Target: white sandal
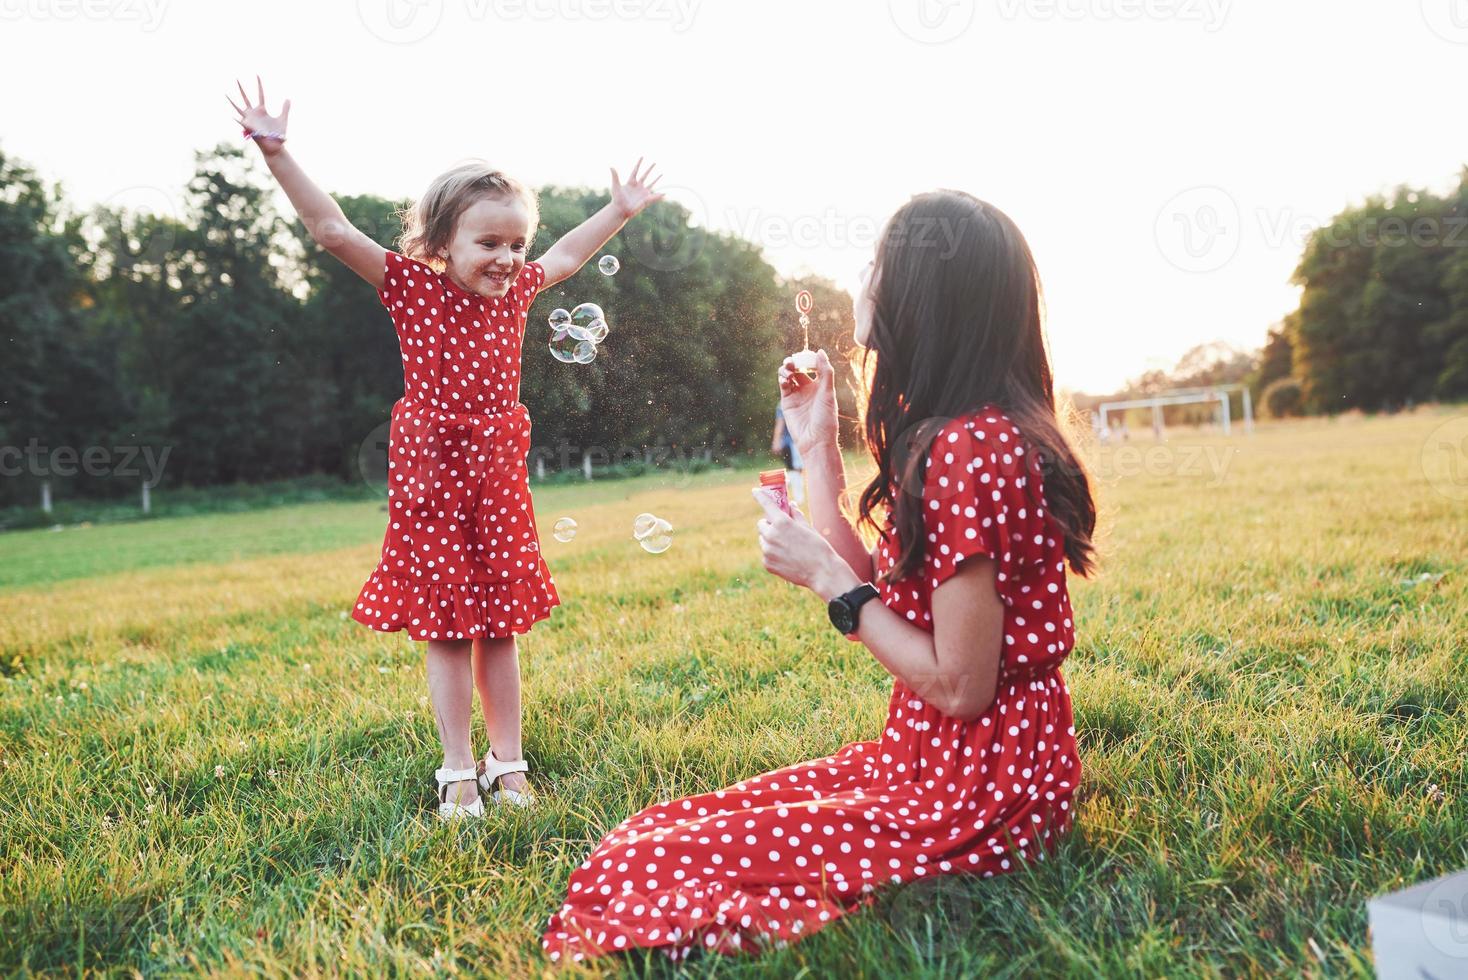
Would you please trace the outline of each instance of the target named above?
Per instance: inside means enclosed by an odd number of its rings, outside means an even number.
[[[495,803],[500,804],[506,803],[522,807],[531,805],[534,801],[532,794],[527,791],[519,791],[506,788],[495,789],[504,775],[516,772],[528,773],[529,769],[528,764],[523,758],[506,762],[496,759],[492,747],[486,754],[479,769],[478,782],[483,792],[490,793]]]
[[[482,798],[476,798],[473,803],[466,806],[456,802],[448,802],[447,795],[448,788],[456,783],[476,779],[477,768],[457,770],[446,768],[441,768],[434,773],[438,784],[438,795],[439,799],[438,814],[440,819],[447,820],[462,816],[482,818],[484,814]]]

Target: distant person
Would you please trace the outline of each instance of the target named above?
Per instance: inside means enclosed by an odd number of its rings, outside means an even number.
[[[797,505],[803,503],[803,482],[802,478],[803,464],[797,448],[786,424],[782,407],[777,405],[771,450],[781,457],[786,471],[787,484],[790,500]]]
[[[275,117],[267,113],[262,83],[254,105],[240,85],[239,119],[315,241],[372,286],[393,320],[402,353],[405,393],[393,407],[389,440],[388,523],[379,563],[360,592],[351,617],[376,631],[407,631],[411,639],[426,642],[425,671],[444,756],[436,775],[439,818],[484,817],[480,788],[496,803],[531,803],[522,750],[520,679],[516,638],[548,615],[560,599],[541,552],[528,487],[529,413],[519,400],[520,354],[528,310],[538,292],[573,275],[631,218],[660,197],[639,160],[624,185],[613,170],[610,202],[546,250],[538,261],[526,261],[539,215],[536,196],[526,185],[481,162],[464,163],[438,176],[408,213],[399,252],[389,251],[351,224],[336,201],[312,182],[284,147],[290,102]],[[481,760],[471,750],[471,711],[477,685],[491,745]],[[479,337],[487,354],[469,354],[443,337]]]
[[[758,528],[765,569],[819,597],[837,630],[862,644],[894,678],[887,718],[876,737],[709,792],[651,805],[618,824],[571,875],[567,896],[542,937],[552,959],[574,960],[636,947],[659,948],[677,960],[693,951],[754,952],[810,934],[869,902],[875,888],[947,874],[996,876],[1041,859],[1070,827],[1081,774],[1070,697],[1060,668],[1076,641],[1065,571],[1092,572],[1095,511],[1089,480],[1058,422],[1041,323],[1037,273],[1026,241],[1007,215],[967,194],[945,191],[915,196],[888,221],[855,302],[855,338],[873,360],[863,428],[877,472],[860,495],[858,520],[881,534],[870,552],[841,508],[847,482],[839,446],[834,371],[824,351],[813,381],[785,362],[778,373],[784,421],[805,463],[812,524],[767,502]],[[933,227],[945,228],[945,248],[930,246]]]

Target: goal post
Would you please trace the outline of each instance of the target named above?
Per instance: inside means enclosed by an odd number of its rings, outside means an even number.
[[[1241,392],[1245,434],[1252,435],[1254,419],[1251,394],[1246,384],[1228,384],[1196,388],[1175,389],[1140,398],[1104,402],[1097,406],[1099,430],[1108,430],[1110,413],[1146,408],[1151,408],[1154,436],[1160,441],[1163,436],[1163,407],[1173,405],[1217,403],[1222,431],[1225,436],[1231,435],[1232,423],[1231,397],[1234,392]]]

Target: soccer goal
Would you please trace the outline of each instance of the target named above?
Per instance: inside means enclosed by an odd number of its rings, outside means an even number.
[[[1219,410],[1219,421],[1224,435],[1230,435],[1232,423],[1231,397],[1234,392],[1241,392],[1244,432],[1251,436],[1253,432],[1253,415],[1251,395],[1247,386],[1242,384],[1230,384],[1195,388],[1173,389],[1142,398],[1105,402],[1097,407],[1097,426],[1099,432],[1110,432],[1108,414],[1134,409],[1151,408],[1154,437],[1160,441],[1163,437],[1163,407],[1173,405],[1217,403]]]

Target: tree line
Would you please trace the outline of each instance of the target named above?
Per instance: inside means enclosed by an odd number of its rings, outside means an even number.
[[[25,163],[0,153],[0,324],[7,346],[0,367],[0,505],[33,504],[43,481],[60,497],[134,495],[140,482],[196,487],[324,474],[358,481],[362,446],[382,428],[403,385],[396,333],[373,290],[316,245],[295,217],[280,213],[263,168],[236,146],[200,152],[177,215],[102,206],[79,212]],[[850,335],[850,299],[824,281],[783,281],[750,242],[694,226],[686,209],[666,200],[651,207],[606,246],[623,264],[617,276],[602,276],[593,263],[538,298],[525,334],[522,397],[532,412],[535,453],[551,468],[638,458],[651,463],[768,450],[777,395],[774,373],[797,328],[793,297],[801,287],[819,291],[814,342],[837,343]],[[549,310],[590,301],[605,308],[612,331],[590,365],[562,364],[547,351]],[[550,187],[540,190],[541,216],[532,256],[607,202],[606,191]],[[348,218],[386,247],[394,247],[405,202],[365,195],[338,197]],[[167,460],[156,475],[137,446]]]
[[[1310,234],[1292,281],[1301,288],[1299,307],[1270,329],[1263,347],[1250,352],[1217,342],[1196,346],[1171,370],[1152,370],[1133,379],[1117,395],[1077,397],[1076,403],[1085,409],[1107,399],[1145,396],[1165,389],[1244,383],[1264,415],[1331,414],[1345,410],[1392,411],[1424,402],[1468,400],[1468,168],[1463,169],[1456,190],[1443,194],[1404,187],[1345,209]],[[1185,423],[1206,421],[1215,410],[1207,405],[1167,408],[1169,421]]]
[[[394,330],[372,289],[316,246],[293,215],[280,214],[265,171],[237,146],[201,151],[177,214],[104,206],[79,211],[28,165],[0,151],[0,327],[6,340],[0,381],[0,507],[35,503],[43,481],[60,496],[103,497],[135,493],[140,482],[167,488],[281,480],[310,475],[359,481],[363,446],[380,433],[403,382]],[[538,298],[527,328],[521,396],[533,413],[534,453],[550,469],[639,459],[653,464],[768,450],[776,393],[773,368],[802,342],[792,298],[803,287],[816,294],[810,342],[840,359],[850,351],[851,298],[824,280],[782,280],[752,243],[694,226],[686,209],[665,200],[644,213],[607,246],[623,262],[620,274],[603,277],[592,264]],[[1245,382],[1264,415],[1389,410],[1423,401],[1468,399],[1468,173],[1465,168],[1455,191],[1443,194],[1405,188],[1346,209],[1311,235],[1294,276],[1302,299],[1256,352],[1207,343],[1189,352],[1173,370],[1143,373],[1112,398],[1180,387]],[[613,332],[590,365],[563,365],[546,352],[549,309],[590,301],[605,308]],[[606,191],[550,187],[542,190],[536,253],[605,203]],[[364,195],[339,197],[346,216],[376,240],[392,248],[406,202]],[[854,444],[855,398],[840,384],[848,445]],[[1211,407],[1168,409],[1173,422],[1204,421]],[[1081,408],[1105,399],[1079,395]]]

